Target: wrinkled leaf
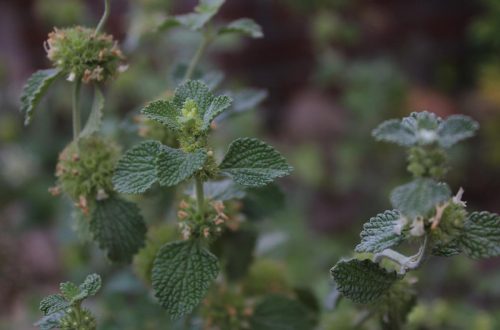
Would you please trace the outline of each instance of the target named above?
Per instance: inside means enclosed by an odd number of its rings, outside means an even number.
[[[477,122],[466,116],[460,115],[452,115],[442,122],[440,126],[438,131],[439,137],[439,144],[443,147],[448,148],[460,141],[468,138],[474,136],[475,132],[479,129],[479,125]]]
[[[398,275],[394,272],[389,272],[375,263],[369,260],[350,259],[339,261],[331,270],[331,274],[337,285],[339,291],[346,297],[357,303],[366,304],[370,303],[376,300],[389,290],[394,283],[398,280]]]
[[[360,244],[355,248],[356,252],[366,252],[377,253],[383,251],[383,250],[399,244],[405,239],[405,235],[400,230],[399,234],[396,230],[396,227],[401,218],[401,214],[395,210],[383,212],[372,218],[368,222],[364,224],[363,229],[360,235],[362,240]]]
[[[143,108],[140,112],[144,115],[149,119],[156,121],[164,125],[174,132],[178,132],[180,130],[180,126],[178,122],[178,117],[180,114],[180,109],[182,108],[177,108],[175,104],[170,101],[164,100],[158,100],[150,103]]]
[[[152,186],[157,180],[157,175],[156,164],[162,145],[156,141],[145,141],[127,151],[118,162],[112,181],[117,192],[135,194],[144,192]]]
[[[466,255],[474,259],[480,259],[500,256],[500,216],[497,214],[484,211],[482,212],[472,212],[465,221],[464,226],[463,234],[460,239],[460,245]]]
[[[55,295],[50,295],[46,297],[40,302],[39,309],[46,315],[48,315],[62,310],[70,306],[69,305],[69,304],[62,295],[58,294],[53,294]]]
[[[190,312],[198,305],[205,295],[214,279],[217,277],[219,270],[219,265],[216,257],[200,245],[200,243],[194,240],[188,241],[180,241],[169,243],[163,246],[158,253],[154,262],[152,273],[152,284],[155,291],[155,295],[158,299],[160,303],[168,312],[173,319],[177,319]]]
[[[267,144],[255,138],[239,138],[232,142],[220,166],[221,173],[232,177],[235,182],[243,186],[252,187],[264,186],[277,178],[285,176],[291,173],[292,168],[282,156],[273,148]]]
[[[160,185],[169,187],[170,186],[174,186],[183,181],[191,177],[194,173],[202,168],[207,158],[206,150],[198,150],[193,153],[186,153],[181,150],[164,146],[159,155],[157,161],[157,175]]]
[[[104,200],[98,201],[96,203],[95,209],[92,213],[90,223],[90,229],[94,238],[99,244],[101,248],[107,251],[107,255],[110,260],[116,262],[130,262],[133,256],[144,244],[146,231],[146,227],[139,210],[135,204],[116,197],[115,195]]]
[[[50,85],[52,84],[59,75],[61,69],[48,69],[44,70],[40,70],[34,73],[28,80],[26,84],[23,89],[21,97],[21,111],[25,117],[25,125],[28,125],[30,123],[34,110],[37,106]]]

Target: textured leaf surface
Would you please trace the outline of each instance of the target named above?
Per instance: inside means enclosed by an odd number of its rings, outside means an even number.
[[[66,300],[70,301],[76,296],[80,293],[80,291],[79,287],[75,284],[71,282],[65,282],[60,284],[60,290],[63,296]]]
[[[46,70],[40,70],[34,73],[28,80],[26,84],[23,89],[21,97],[21,111],[25,117],[25,125],[28,125],[30,123],[34,110],[40,101],[46,91],[53,81],[59,76],[60,70],[58,69],[48,69]]]
[[[200,0],[199,4],[195,7],[194,12],[186,14],[169,17],[160,25],[159,29],[167,29],[182,25],[192,30],[198,30],[204,26],[218,11],[224,2],[224,0]]]
[[[454,241],[448,244],[437,244],[432,248],[431,253],[432,255],[440,257],[449,257],[454,256],[460,254],[462,251],[460,244]]]
[[[103,114],[104,102],[104,97],[102,93],[97,86],[94,89],[94,99],[90,114],[84,127],[80,134],[80,137],[84,137],[89,136],[96,132],[98,132],[101,126]]]
[[[97,274],[91,274],[86,277],[86,278],[84,282],[79,286],[79,288],[81,292],[85,292],[85,298],[95,295],[99,290],[101,288],[102,282],[101,277]]]
[[[297,300],[293,300],[287,297],[279,295],[268,295],[261,300],[256,306],[253,314],[250,320],[251,328],[255,330],[305,330],[314,329],[314,320],[309,316],[310,314],[306,307]]]
[[[160,185],[165,186],[173,186],[191,177],[194,173],[202,168],[206,160],[207,156],[206,152],[203,150],[199,150],[193,153],[186,153],[181,150],[167,147],[164,146],[157,160],[157,175]]]
[[[219,265],[216,257],[202,247],[197,241],[192,240],[190,241],[178,241],[164,245],[157,254],[152,271],[152,284],[155,291],[155,295],[158,299],[161,305],[166,308],[172,318],[178,318],[192,311],[204,297],[212,282],[217,277],[219,270]]]
[[[144,244],[146,227],[139,210],[135,204],[114,196],[104,200],[96,202],[96,206],[91,218],[90,225],[90,229],[94,238],[102,249],[107,250],[107,254],[109,259],[116,262],[130,262],[133,256]]]
[[[210,126],[212,121],[220,114],[230,107],[232,100],[229,96],[218,96],[213,98],[209,106],[206,110],[203,115],[203,125],[202,129],[207,130]]]
[[[450,188],[444,183],[439,183],[431,179],[424,178],[422,179],[417,179],[407,184],[395,188],[391,193],[390,199],[393,206],[395,208],[405,215],[411,217],[422,216],[426,216],[430,211],[434,210],[435,206],[448,200],[451,196]]]
[[[474,212],[469,215],[464,224],[464,229],[463,234],[460,240],[460,244],[465,254],[474,259],[479,259],[500,256],[500,216],[497,214],[484,211],[482,212]]]
[[[331,274],[335,281],[340,292],[346,297],[357,303],[365,304],[373,302],[387,292],[398,279],[396,272],[388,272],[377,264],[369,260],[364,260],[353,259],[349,260],[343,260],[337,263],[331,270]]]
[[[59,294],[54,294],[56,295],[50,295],[46,297],[40,302],[39,309],[46,315],[48,315],[62,310],[68,307],[69,307],[69,303],[65,300],[63,296]]]
[[[446,148],[451,146],[460,141],[473,136],[480,126],[477,122],[466,116],[460,115],[452,115],[442,122],[440,126],[438,131],[439,137],[439,142],[441,146]]]
[[[442,147],[447,148],[460,141],[474,135],[479,126],[475,121],[466,116],[460,115],[453,115],[444,120],[429,112],[425,111],[421,112],[415,112],[404,118],[400,121],[395,119],[386,121],[377,127],[372,134],[377,140],[395,143],[403,146],[426,145],[437,142]]]
[[[267,144],[255,138],[240,138],[232,142],[220,166],[222,173],[228,175],[233,178],[235,182],[241,185],[249,187],[256,187],[263,186],[273,181],[274,179],[285,176],[291,173],[292,168],[280,154],[273,148]]]
[[[145,141],[134,147],[125,153],[118,163],[113,178],[113,183],[116,190],[122,193],[131,193],[135,194],[144,192],[152,186],[157,180],[156,162],[162,146],[158,141]]]
[[[254,38],[262,38],[263,34],[261,26],[251,19],[247,18],[242,18],[234,21],[223,27],[219,30],[219,34],[224,34],[235,33],[240,34]]]
[[[363,226],[363,230],[360,235],[361,237],[361,243],[356,248],[356,252],[366,252],[377,253],[383,251],[383,250],[399,244],[404,240],[405,236],[401,232],[397,233],[395,229],[401,217],[401,214],[395,210],[383,212],[372,218]]]
[[[34,324],[34,326],[38,327],[42,330],[48,330],[52,329],[59,328],[60,324],[60,320],[65,316],[65,312],[61,311],[60,311],[45,316]]]
[[[170,101],[164,100],[158,100],[150,103],[144,107],[141,111],[141,113],[150,119],[158,122],[164,125],[173,131],[176,132],[180,130],[180,126],[177,117],[179,116],[181,107],[177,108],[175,104]]]

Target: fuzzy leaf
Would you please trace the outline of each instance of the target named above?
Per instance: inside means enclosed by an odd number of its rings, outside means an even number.
[[[458,242],[453,241],[448,244],[437,244],[432,248],[431,253],[432,255],[440,257],[449,257],[454,256],[460,254],[462,251]]]
[[[49,87],[52,83],[59,75],[61,69],[48,69],[46,70],[40,70],[34,73],[28,80],[26,84],[23,89],[21,97],[21,111],[25,117],[25,125],[28,125],[30,123],[34,110]]]
[[[463,233],[460,240],[460,245],[467,256],[474,259],[480,259],[500,256],[500,216],[497,214],[484,211],[482,212],[472,212],[465,221]]]
[[[138,207],[134,204],[114,196],[96,202],[95,210],[93,211],[90,222],[90,230],[94,238],[102,249],[107,250],[108,257],[111,261],[120,262],[130,262],[133,256],[144,244],[146,230],[146,226],[140,214]]]
[[[419,216],[425,216],[435,208],[435,206],[448,200],[451,196],[450,188],[444,183],[439,183],[431,179],[425,178],[421,178],[404,185],[395,188],[391,193],[390,199],[393,206],[395,208],[405,215],[412,218]]]
[[[86,294],[85,298],[92,296],[93,296],[100,290],[102,283],[101,277],[97,274],[91,274],[86,277],[86,278],[84,282],[79,286],[80,291],[82,292],[86,292]]]
[[[68,301],[70,301],[76,296],[80,293],[80,291],[79,287],[75,284],[71,282],[65,282],[60,284],[60,290],[64,298]]]
[[[65,312],[61,311],[44,316],[33,325],[40,328],[40,330],[48,330],[52,329],[59,328],[60,324],[60,320],[65,316]]]
[[[377,141],[383,141],[395,143],[402,146],[413,146],[416,142],[416,138],[414,133],[409,127],[403,126],[399,120],[393,119],[384,122],[377,127],[372,133]]]
[[[44,298],[40,303],[39,308],[44,314],[44,315],[48,315],[62,310],[70,306],[69,302],[61,295],[60,294],[56,294],[54,295],[50,295]]]
[[[169,17],[159,26],[159,29],[162,30],[168,29],[179,26],[183,26],[195,31],[201,29],[218,11],[224,2],[224,0],[200,0],[199,4],[194,8],[194,12],[186,14]]]
[[[170,101],[164,100],[158,100],[150,103],[144,107],[141,111],[141,113],[150,119],[158,122],[164,125],[174,132],[178,132],[180,129],[180,127],[177,119],[180,113],[179,109]]]
[[[252,187],[256,187],[263,186],[273,181],[274,179],[285,176],[291,173],[292,168],[280,154],[273,148],[267,144],[255,138],[239,138],[232,142],[220,166],[221,173],[232,177],[235,182],[243,186]]]
[[[366,252],[377,253],[383,251],[383,250],[399,244],[404,240],[405,236],[403,233],[397,233],[395,229],[401,217],[400,213],[395,210],[383,212],[372,218],[363,226],[363,230],[360,235],[362,240],[360,244],[355,248],[356,252]]]
[[[160,303],[168,312],[172,318],[176,319],[190,312],[198,305],[205,295],[209,288],[213,280],[217,277],[219,270],[219,265],[216,257],[200,245],[200,243],[194,240],[187,241],[179,241],[166,244],[159,251],[154,262],[152,272],[152,284],[155,291],[155,295],[158,299]]]
[[[162,145],[156,141],[145,141],[127,151],[119,161],[116,168],[113,178],[113,183],[115,188],[118,192],[135,194],[144,192],[152,186],[157,180],[156,164]]]
[[[251,329],[260,330],[311,330],[315,328],[315,323],[306,307],[298,301],[279,295],[268,295],[263,298],[256,306],[253,314],[250,320]]]
[[[337,285],[339,291],[346,297],[357,303],[366,304],[373,302],[379,298],[390,289],[393,284],[398,280],[398,275],[394,272],[389,272],[375,263],[369,260],[349,259],[351,260],[343,260],[337,263],[331,270],[331,274]]]
[[[157,175],[160,185],[169,187],[176,185],[192,176],[194,173],[202,168],[207,158],[207,155],[205,151],[201,149],[193,153],[186,153],[181,150],[164,146],[159,154],[157,161]]]
[[[214,97],[208,108],[203,115],[203,123],[202,130],[207,130],[210,126],[213,120],[219,115],[231,106],[232,100],[229,96],[218,96]]]
[[[92,135],[94,133],[99,131],[101,124],[103,115],[104,101],[104,97],[102,93],[97,86],[94,89],[94,99],[91,111],[87,120],[86,124],[84,128],[80,133],[80,137],[84,137]]]
[[[227,25],[221,28],[218,32],[220,34],[229,34],[234,33],[243,35],[254,38],[262,38],[263,34],[261,26],[257,24],[254,20],[247,18],[242,18],[231,22]]]
[[[446,148],[450,147],[456,143],[467,138],[472,137],[479,128],[479,124],[475,121],[468,117],[463,115],[452,115],[445,120],[441,123],[438,131],[439,137],[439,143],[442,147]]]

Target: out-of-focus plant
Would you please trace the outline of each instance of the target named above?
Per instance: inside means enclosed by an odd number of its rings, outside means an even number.
[[[462,200],[463,190],[459,189],[453,197],[450,187],[441,181],[448,169],[446,150],[458,142],[474,135],[479,125],[468,117],[460,115],[453,115],[444,120],[429,112],[418,112],[400,120],[390,120],[383,123],[373,131],[373,135],[377,140],[391,142],[408,148],[408,170],[413,176],[413,181],[393,189],[390,198],[393,209],[383,212],[372,218],[364,226],[361,236],[361,242],[354,250],[361,254],[355,258],[340,261],[330,270],[339,292],[356,303],[369,305],[373,314],[380,316],[380,322],[387,328],[400,328],[404,323],[416,300],[416,294],[411,284],[413,280],[406,276],[409,272],[420,268],[429,256],[451,257],[462,253],[473,259],[482,259],[500,255],[500,216],[486,211],[469,213],[466,209],[466,203]],[[405,242],[417,243],[419,247],[417,254],[407,256],[391,249]]]

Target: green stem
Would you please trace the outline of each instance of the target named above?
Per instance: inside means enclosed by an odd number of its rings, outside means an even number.
[[[201,178],[197,177],[195,179],[196,191],[196,195],[199,215],[203,217],[204,215],[204,202],[205,204],[204,191],[203,182]]]
[[[73,131],[73,141],[77,141],[80,134],[81,128],[81,116],[79,104],[80,94],[81,81],[80,77],[76,77],[75,79],[76,79],[73,86],[72,101],[72,109]]]
[[[104,12],[95,30],[95,33],[96,35],[101,32],[104,26],[105,25],[110,13],[110,0],[104,0]]]
[[[204,34],[202,39],[195,54],[190,62],[184,77],[184,81],[187,81],[191,79],[195,69],[201,58],[201,57],[210,43],[212,39],[208,35]]]

